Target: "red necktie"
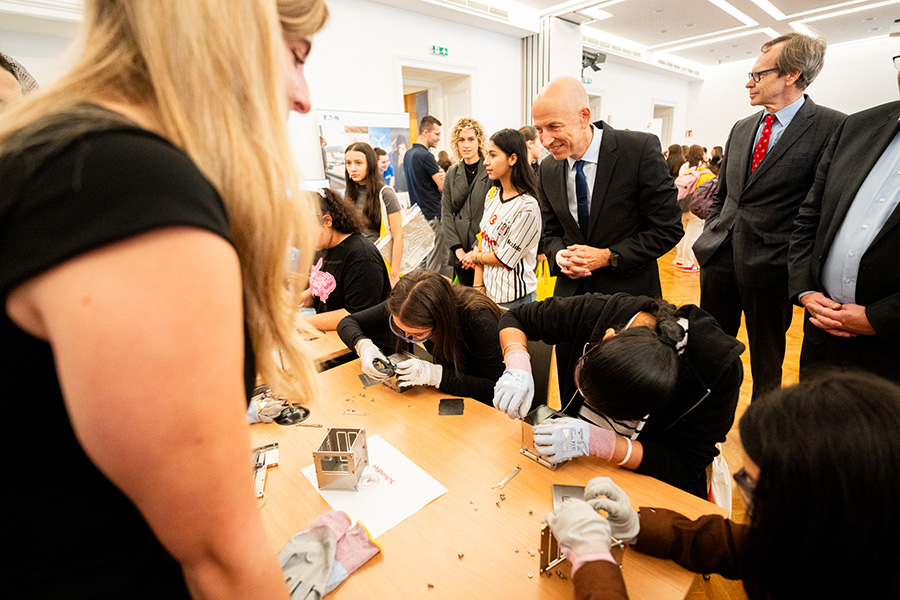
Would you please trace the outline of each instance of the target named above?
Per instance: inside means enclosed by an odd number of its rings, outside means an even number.
[[[775,114],[767,114],[765,117],[765,125],[763,129],[759,140],[754,151],[751,167],[751,173],[754,172],[757,167],[766,155],[771,131],[772,124],[775,118]]]

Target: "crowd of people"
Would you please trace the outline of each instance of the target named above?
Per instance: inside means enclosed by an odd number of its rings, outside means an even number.
[[[9,447],[29,449],[28,500],[5,523],[5,535],[16,551],[3,565],[4,597],[286,598],[285,577],[270,550],[250,488],[246,407],[259,375],[279,397],[299,403],[315,394],[315,371],[297,329],[297,311],[308,308],[305,325],[337,331],[367,375],[380,380],[388,355],[420,345],[432,358],[409,357],[395,366],[400,386],[428,386],[481,401],[516,419],[531,412],[535,386],[528,341],[555,345],[562,417],[533,427],[534,446],[552,464],[592,455],[706,498],[708,468],[733,424],[743,373],[738,327],[744,314],[749,342],[754,400],[739,423],[745,463],[734,479],[749,511],[748,525],[710,516],[693,521],[659,507],[633,511],[625,491],[606,478],[589,481],[584,500],[571,500],[546,518],[570,560],[578,598],[626,598],[622,575],[609,550],[613,539],[696,570],[742,579],[751,598],[900,596],[897,547],[900,404],[900,276],[890,265],[900,244],[900,101],[849,116],[818,105],[804,92],[822,68],[826,44],[810,35],[786,34],[764,44],[746,84],[751,104],[766,109],[736,123],[724,148],[673,145],[664,153],[656,136],[592,122],[586,90],[574,77],[553,78],[533,101],[533,125],[487,133],[477,120],[464,116],[450,128],[452,157],[434,157],[443,124],[431,114],[420,119],[416,141],[401,156],[357,141],[344,151],[346,191],[300,192],[286,134],[286,113],[312,109],[302,67],[329,12],[322,0],[149,2],[85,1],[83,55],[59,81],[24,101],[21,71],[0,55],[0,182],[0,288],[6,307],[0,319],[0,377],[8,389],[24,379],[42,406],[47,444],[36,445],[14,418],[3,421]],[[417,268],[403,274],[403,208],[397,193],[407,192],[430,226],[434,247]],[[700,305],[675,306],[663,300],[657,261],[678,244],[676,267],[700,274]],[[806,307],[799,386],[781,389],[781,365],[793,303]],[[543,256],[556,280],[553,297],[537,302],[535,269]],[[38,561],[49,541],[64,561]],[[284,257],[298,254],[298,278]],[[179,54],[188,44],[197,51],[190,61]]]

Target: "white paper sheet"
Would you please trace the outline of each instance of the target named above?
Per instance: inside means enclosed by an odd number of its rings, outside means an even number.
[[[363,473],[358,491],[346,491],[318,490],[314,463],[301,470],[304,475],[334,510],[345,510],[352,519],[361,522],[373,537],[377,537],[448,491],[446,488],[379,436],[375,435],[367,439],[370,464]]]

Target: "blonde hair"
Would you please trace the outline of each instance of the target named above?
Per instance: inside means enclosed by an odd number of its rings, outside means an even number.
[[[310,1],[306,0],[277,0],[278,12],[284,38],[288,40],[298,40],[310,37],[323,27],[328,17],[328,9],[323,0]]]
[[[485,157],[487,154],[486,146],[487,140],[483,126],[478,121],[470,117],[461,117],[455,122],[451,132],[452,148],[455,156],[458,162],[464,160],[459,150],[458,139],[460,133],[466,129],[473,129],[478,143],[480,156]]]
[[[84,49],[72,69],[54,85],[30,96],[27,100],[6,111],[0,129],[0,152],[7,153],[28,142],[10,134],[86,102],[108,101],[135,105],[154,118],[159,133],[186,152],[218,191],[227,209],[242,272],[244,313],[260,374],[274,391],[289,400],[303,402],[312,399],[316,384],[315,371],[294,324],[296,305],[286,289],[288,247],[299,247],[304,262],[299,271],[307,274],[312,251],[306,227],[317,222],[317,210],[308,194],[300,194],[286,134],[287,92],[284,86],[284,40],[272,0],[86,0],[80,42]],[[320,17],[305,29],[309,36],[322,22],[322,0],[289,3],[281,0],[279,6],[294,4],[317,6]]]

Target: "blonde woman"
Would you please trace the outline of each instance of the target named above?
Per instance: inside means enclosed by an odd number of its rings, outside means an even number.
[[[311,398],[313,370],[296,341],[290,300],[285,297],[285,258],[289,244],[300,244],[304,258],[312,255],[302,224],[299,198],[283,121],[289,105],[308,109],[301,56],[290,50],[291,41],[315,33],[328,15],[323,2],[299,2],[292,22],[300,33],[284,40],[272,0],[86,0],[80,59],[56,84],[5,110],[0,132],[0,289],[5,305],[0,321],[0,384],[41,412],[32,429],[11,418],[3,420],[2,437],[9,448],[27,452],[27,468],[17,475],[18,507],[3,519],[4,541],[17,552],[2,563],[2,597],[288,598],[283,576],[261,523],[248,474],[251,469],[245,408],[258,369],[277,394],[300,402]],[[51,544],[56,560],[37,560]],[[279,351],[297,384],[281,369]]]
[[[447,245],[451,253],[455,274],[461,284],[472,286],[474,279],[474,266],[465,256],[476,246],[480,223],[484,210],[485,197],[491,186],[483,161],[486,155],[486,135],[481,124],[471,117],[462,117],[456,121],[451,132],[452,149],[457,159],[456,164],[450,167],[445,177],[442,195],[442,212],[441,221]]]

